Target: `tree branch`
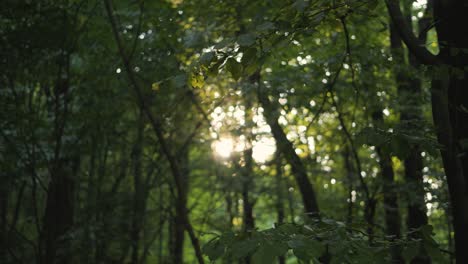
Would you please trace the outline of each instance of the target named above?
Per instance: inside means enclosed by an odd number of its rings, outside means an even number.
[[[117,24],[113,15],[112,5],[110,0],[104,0],[105,7],[115,40],[129,80],[135,91],[137,98],[137,102],[148,118],[158,139],[161,148],[169,163],[175,182],[177,191],[179,195],[183,192],[183,183],[182,185],[183,178],[177,160],[170,150],[169,146],[166,141],[160,120],[153,115],[145,100],[139,84],[133,72],[129,58],[125,53],[123,45],[117,28]],[[204,264],[204,261],[198,239],[195,234],[192,226],[190,223],[187,213],[186,208],[177,208],[182,211],[180,212],[183,217],[185,229],[188,233],[193,245],[197,259],[200,264]]]
[[[392,22],[401,38],[412,54],[422,63],[428,65],[433,65],[440,64],[440,61],[437,56],[431,53],[422,45],[420,41],[414,34],[411,29],[407,24],[403,15],[400,8],[398,0],[385,0],[386,5],[390,15]]]

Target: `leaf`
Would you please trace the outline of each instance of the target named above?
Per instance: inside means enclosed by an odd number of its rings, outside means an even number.
[[[202,88],[204,84],[204,76],[197,74],[192,74],[190,80],[190,85],[195,88]]]
[[[209,67],[207,71],[208,76],[215,77],[217,76],[219,72],[219,68],[224,61],[225,60],[221,60],[217,62]]]
[[[256,61],[257,59],[257,49],[253,47],[251,47],[249,48],[243,52],[243,55],[241,61],[242,65],[245,66],[251,63]]]
[[[431,225],[425,225],[420,228],[420,231],[422,235],[423,241],[423,245],[425,250],[428,254],[435,262],[442,263],[444,258],[443,257],[438,245],[436,241],[432,238],[433,228]]]
[[[309,1],[307,0],[299,0],[295,1],[294,5],[297,11],[300,13],[304,12],[305,8],[309,5]]]
[[[288,245],[293,251],[294,255],[300,259],[305,261],[309,260],[313,258],[320,257],[323,253],[325,249],[325,247],[318,241],[314,239],[310,239],[302,235],[296,235],[292,240],[288,241]]]
[[[361,130],[358,134],[356,139],[359,143],[364,144],[379,146],[386,142],[388,140],[388,136],[383,133],[380,131],[374,128],[369,127]]]
[[[426,251],[431,258],[435,263],[442,263],[444,262],[444,258],[441,251],[440,250],[437,245],[435,245],[431,243],[424,242],[424,247]]]
[[[370,0],[369,2],[368,0],[366,7],[368,11],[371,11],[376,9],[379,3],[379,1],[377,0]]]
[[[259,249],[254,253],[253,258],[253,263],[265,264],[269,264],[273,263],[275,258],[279,256],[284,255],[288,250],[289,249],[287,244],[281,241],[273,240],[275,241],[267,241],[259,247]]]
[[[221,49],[222,49],[234,42],[233,39],[229,38],[226,38],[222,40],[216,44],[215,44],[214,48],[218,50]]]
[[[153,91],[159,91],[160,87],[160,83],[162,82],[155,82],[154,84],[153,82],[151,87]]]
[[[173,77],[171,81],[172,83],[176,88],[180,88],[187,84],[187,78],[186,74],[181,74]]]
[[[242,66],[244,67],[244,71],[246,75],[250,75],[254,73],[258,70],[259,66],[259,64],[257,56],[257,49],[253,47],[251,47],[244,51],[241,61]]]
[[[406,158],[410,151],[410,145],[409,145],[407,140],[401,136],[395,136],[394,138],[393,136],[390,142],[390,146],[392,154],[396,156],[402,160]]]
[[[187,31],[185,36],[184,37],[183,42],[184,40],[184,46],[190,48],[194,48],[200,46],[203,42],[203,36],[201,32],[189,31]]]
[[[403,249],[402,254],[403,257],[406,262],[411,262],[411,260],[415,258],[418,254],[420,249],[420,243],[417,241],[413,242],[411,242],[407,244],[405,248]]]
[[[213,52],[206,52],[208,53],[203,53],[199,60],[202,65],[209,65],[213,60],[215,56],[215,53]]]
[[[256,240],[251,239],[249,240],[241,240],[237,241],[233,244],[231,249],[232,257],[236,259],[239,259],[247,256],[251,254],[258,246],[258,244]]]
[[[257,31],[261,31],[261,32],[273,30],[276,28],[274,23],[268,21],[268,22],[263,23],[257,26],[256,29]]]
[[[237,43],[241,46],[250,46],[254,44],[256,40],[256,36],[254,34],[250,33],[245,33],[247,34],[243,34],[237,37]]]
[[[242,65],[233,58],[229,58],[226,63],[226,67],[227,71],[229,71],[234,79],[237,80],[241,77],[243,68]]]
[[[221,257],[224,253],[225,248],[223,244],[217,239],[209,242],[203,247],[203,252],[208,256],[211,261],[213,261]]]
[[[256,61],[250,64],[246,67],[245,68],[244,70],[246,75],[248,75],[248,76],[253,74],[258,70],[260,66],[258,62],[259,61]]]

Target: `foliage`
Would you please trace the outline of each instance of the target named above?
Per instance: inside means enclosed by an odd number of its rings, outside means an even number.
[[[438,141],[432,119],[429,78],[445,80],[451,71],[462,77],[461,69],[442,65],[435,67],[414,66],[404,45],[398,54],[391,45],[390,19],[384,5],[376,0],[281,0],[253,1],[171,0],[165,1],[7,0],[0,11],[0,198],[0,263],[188,263],[250,261],[254,263],[274,263],[283,256],[287,262],[321,262],[329,258],[332,263],[384,263],[393,261],[395,253],[408,263],[417,258],[429,257],[433,263],[448,263],[453,257],[452,207]],[[405,14],[419,23],[426,17],[426,6],[417,1],[402,1]],[[320,220],[305,211],[304,186],[308,181],[319,209]],[[410,226],[410,210],[416,210],[427,221],[415,228]],[[427,45],[434,51],[439,49],[433,29],[428,32]],[[390,235],[391,216],[398,216],[398,235]],[[403,77],[410,78],[413,90],[401,91]],[[405,174],[414,162],[416,182]],[[456,145],[464,151],[468,146],[466,138]],[[396,206],[389,209],[389,194],[394,195]],[[394,175],[390,180],[383,175],[390,170]]]
[[[417,256],[420,249],[424,248],[436,262],[442,261],[442,256],[437,244],[432,238],[432,226],[425,226],[412,232],[421,234],[422,239],[395,240],[390,242],[384,237],[374,237],[372,245],[368,243],[369,235],[365,231],[365,224],[356,224],[348,225],[344,223],[327,219],[320,219],[304,225],[290,224],[282,224],[270,229],[259,231],[254,230],[247,233],[226,233],[214,238],[204,246],[204,251],[211,261],[223,259],[228,260],[240,260],[250,255],[256,263],[272,263],[276,258],[284,255],[290,250],[300,260],[305,262],[310,261],[319,262],[321,258],[331,257],[331,263],[363,263],[390,262],[389,250],[391,246],[399,246],[402,250],[404,259],[408,264]]]

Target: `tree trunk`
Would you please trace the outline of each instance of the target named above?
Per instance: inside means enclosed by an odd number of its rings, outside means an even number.
[[[285,212],[284,205],[284,190],[283,181],[282,162],[280,152],[277,150],[275,154],[275,163],[276,169],[275,178],[276,192],[277,196],[276,198],[277,220],[277,225],[280,225],[284,223]],[[286,262],[285,256],[284,255],[278,257],[278,263],[281,264],[285,264]]]
[[[188,192],[188,185],[189,163],[189,156],[188,148],[183,148],[178,158],[179,164],[183,177],[181,183],[181,190],[177,193],[176,206],[175,224],[173,228],[174,243],[173,262],[175,264],[183,264],[183,258],[185,235],[184,233],[185,229],[185,218],[187,204]]]
[[[51,263],[64,264],[71,263],[71,256],[69,250],[70,242],[66,236],[73,226],[74,212],[74,177],[78,166],[77,161],[73,161],[61,159],[56,162],[51,176],[51,180],[48,187],[48,193],[42,232],[42,244],[44,248],[44,254],[42,259],[42,263],[47,264]]]
[[[433,117],[439,141],[443,147],[441,152],[448,183],[453,216],[453,225],[455,234],[456,263],[468,263],[468,252],[465,247],[468,243],[468,158],[467,152],[468,132],[468,73],[466,69],[468,62],[468,55],[466,51],[468,47],[468,15],[468,5],[462,0],[435,1],[434,12],[440,52],[438,56],[443,63],[439,67],[442,73],[434,77],[432,89]]]
[[[253,179],[253,152],[252,145],[253,139],[252,128],[254,124],[252,118],[253,118],[252,111],[252,100],[249,93],[244,95],[245,105],[245,113],[244,117],[245,121],[245,129],[244,134],[246,137],[245,148],[243,152],[243,156],[245,164],[241,170],[242,174],[242,188],[243,210],[243,226],[244,232],[252,231],[255,227],[253,212],[254,203],[251,199],[250,194],[250,190],[252,189]],[[244,258],[244,264],[250,264],[251,260],[250,255]]]
[[[395,25],[391,24],[390,29],[390,39],[392,55],[396,63],[396,67],[395,71],[401,110],[400,111],[400,121],[402,126],[409,130],[416,130],[420,129],[417,123],[423,118],[421,112],[421,80],[416,76],[409,75],[406,67],[411,67],[406,65],[403,46],[400,38],[395,28]],[[413,195],[407,199],[408,207],[407,226],[410,231],[421,227],[428,224],[424,199],[425,193],[423,185],[423,163],[419,146],[412,144],[408,154],[404,161],[404,168],[405,166],[404,176],[408,190]],[[430,259],[425,251],[421,250],[417,257],[411,263],[425,264],[423,263],[430,263]],[[415,69],[418,67],[415,58],[410,54],[409,60]],[[413,232],[409,235],[416,239],[420,239],[419,232]]]
[[[130,235],[131,241],[131,264],[139,264],[139,254],[140,234],[142,226],[142,222],[144,215],[144,205],[145,193],[143,184],[142,173],[142,157],[143,139],[144,121],[144,117],[141,112],[139,120],[137,131],[137,136],[132,155],[133,160],[134,192],[131,229]]]
[[[257,94],[260,105],[263,107],[266,121],[270,127],[278,149],[282,154],[287,162],[291,165],[292,171],[302,197],[305,212],[309,217],[318,216],[319,210],[315,192],[309,179],[308,178],[307,171],[303,163],[295,151],[293,144],[288,140],[284,131],[278,122],[278,111],[270,101],[263,87],[259,86]],[[259,75],[258,80],[259,82]]]
[[[414,35],[404,19],[399,6],[399,1],[386,0],[386,4],[392,19],[400,36],[414,56],[422,63],[434,66],[434,70],[431,90],[433,118],[439,144],[442,144],[441,155],[448,184],[453,216],[453,224],[455,236],[456,263],[468,263],[468,252],[464,248],[468,243],[468,193],[468,155],[466,155],[466,139],[468,132],[468,90],[468,73],[464,68],[468,63],[468,55],[465,51],[468,47],[468,27],[464,26],[468,23],[468,7],[464,0],[434,0],[434,19],[437,33],[440,53],[435,56],[425,49]]]
[[[389,153],[384,152],[380,146],[376,146],[376,151],[379,157],[379,164],[381,172],[383,184],[384,208],[385,213],[386,233],[389,236],[391,241],[398,240],[401,236],[401,230],[400,217],[397,194],[395,190],[394,174],[391,157]],[[392,263],[402,263],[401,250],[398,246],[392,246],[391,251]],[[376,124],[383,123],[383,115],[381,109],[377,109],[372,115],[373,120]]]
[[[70,101],[69,91],[70,71],[69,73],[70,61],[70,56],[66,55],[60,58],[59,67],[59,77],[55,81],[54,92],[54,96],[50,98],[53,102],[51,110],[54,117],[53,121],[54,125],[52,136],[54,152],[54,157],[51,162],[50,177],[50,181],[48,187],[44,218],[40,239],[42,257],[41,261],[45,264],[52,263],[70,263],[72,259],[70,249],[70,242],[66,236],[73,226],[74,214],[75,182],[75,178],[79,165],[79,157],[70,153],[73,146],[65,145],[63,140],[68,116],[68,105]]]
[[[354,168],[353,164],[351,161],[351,154],[348,146],[346,146],[343,155],[346,171],[346,176],[348,196],[348,202],[347,215],[346,220],[347,224],[351,224],[352,223],[353,213],[353,208],[354,204],[353,197],[352,191],[353,193],[353,187],[354,173],[355,175],[356,171]]]
[[[6,263],[8,259],[7,254],[7,248],[9,247],[8,242],[8,224],[7,220],[9,193],[8,188],[9,190],[9,177],[6,173],[0,172],[0,182],[1,186],[0,187],[0,249],[0,262],[4,262]]]

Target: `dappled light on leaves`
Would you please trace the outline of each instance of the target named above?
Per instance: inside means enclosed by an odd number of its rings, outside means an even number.
[[[254,264],[331,263],[367,264],[382,263],[468,263],[467,211],[468,147],[468,67],[468,28],[468,7],[462,1],[396,0],[313,0],[223,1],[203,0],[135,1],[113,0],[91,1],[5,0],[0,9],[0,234],[0,263],[127,263],[131,264],[166,263],[249,263]]]

